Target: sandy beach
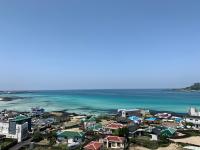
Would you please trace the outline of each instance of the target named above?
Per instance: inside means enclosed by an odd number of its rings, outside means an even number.
[[[167,147],[161,147],[156,150],[181,150],[182,149],[181,146],[178,145],[173,143],[174,144],[171,144]],[[136,146],[134,147],[130,147],[129,150],[150,150],[150,149],[140,146]]]
[[[179,142],[188,144],[192,144],[195,145],[200,146],[200,136],[193,136],[191,137],[179,139],[170,139],[175,142]]]

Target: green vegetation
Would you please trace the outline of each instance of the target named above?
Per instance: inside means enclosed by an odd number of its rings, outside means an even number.
[[[34,146],[33,150],[68,150],[69,148],[68,149],[67,144],[59,144],[55,146],[48,146],[34,145]],[[30,150],[30,149],[29,145],[27,145],[23,147],[18,150]]]
[[[49,143],[52,147],[55,143],[56,144],[57,135],[56,132],[50,132],[49,134],[48,132],[47,138],[49,142]]]
[[[193,85],[188,87],[184,88],[184,90],[200,90],[200,83],[194,83]]]
[[[17,141],[13,139],[6,139],[8,138],[1,140],[0,143],[0,150],[6,150],[13,146],[13,145],[17,144]]]
[[[68,149],[67,145],[60,144],[57,146],[53,147],[54,150],[68,150]]]
[[[181,130],[183,131],[178,131],[181,132],[181,133],[186,135],[189,136],[200,136],[200,131],[194,130]]]
[[[32,141],[34,142],[38,142],[44,139],[42,134],[38,131],[34,132]]]
[[[189,126],[193,127],[194,125],[194,124],[190,122],[186,122],[185,125],[185,126]]]
[[[129,133],[128,128],[121,128],[117,130],[112,134],[114,135],[123,137],[128,138]]]
[[[67,145],[61,144],[57,145],[59,146],[50,146],[52,147],[46,146],[37,146],[32,150],[68,150],[68,149]],[[25,147],[27,148],[22,148],[19,150],[29,150],[29,147]]]
[[[170,143],[170,141],[168,139],[164,138],[161,139],[157,141],[152,141],[151,142],[150,137],[146,136],[141,136],[139,137],[130,139],[130,143],[131,143],[145,147],[151,149],[157,149],[159,147],[167,147]]]

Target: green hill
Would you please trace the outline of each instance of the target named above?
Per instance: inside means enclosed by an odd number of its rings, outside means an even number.
[[[184,90],[200,90],[200,83],[194,83],[193,85],[188,87],[184,88]]]

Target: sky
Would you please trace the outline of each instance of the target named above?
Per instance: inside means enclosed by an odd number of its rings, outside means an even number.
[[[198,0],[138,0],[128,0],[124,1],[120,0],[46,0],[6,0],[0,2],[0,90],[38,90],[47,89],[51,90],[66,89],[104,89],[117,88],[121,89],[126,88],[176,88],[188,86],[195,82],[200,82],[200,1]]]

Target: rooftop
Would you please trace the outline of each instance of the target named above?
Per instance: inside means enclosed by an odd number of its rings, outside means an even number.
[[[114,136],[107,136],[105,139],[111,142],[121,142],[121,144],[124,140],[124,137]]]
[[[88,131],[93,131],[98,130],[102,128],[102,124],[98,123],[95,125],[87,128]]]
[[[27,119],[31,118],[30,117],[23,115],[19,115],[14,118],[16,122],[17,121],[21,121]]]
[[[154,121],[158,118],[152,117],[144,119],[147,121]]]
[[[100,149],[100,148],[103,144],[97,141],[92,141],[84,147],[84,149],[89,150],[96,150]]]
[[[125,126],[123,124],[117,123],[111,123],[107,125],[106,128],[115,129],[123,128]]]
[[[96,118],[92,116],[93,117],[87,118],[89,119],[85,118],[80,121],[85,122],[92,122],[96,121]]]

